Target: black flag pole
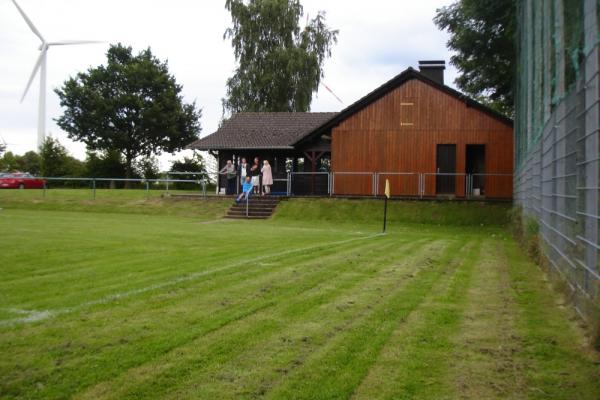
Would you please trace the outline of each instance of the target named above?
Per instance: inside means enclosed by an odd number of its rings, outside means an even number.
[[[388,200],[387,196],[385,196],[384,201],[384,212],[383,229],[383,233],[387,232],[386,231],[387,212],[387,204]]]
[[[390,196],[390,186],[389,181],[387,178],[385,184],[385,189],[384,194],[385,192],[384,203],[384,212],[383,229],[383,233],[387,232],[386,231],[387,213],[387,207],[388,199]]]

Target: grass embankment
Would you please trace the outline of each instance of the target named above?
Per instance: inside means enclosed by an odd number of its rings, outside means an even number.
[[[231,204],[231,199],[226,199],[215,197],[209,197],[205,200],[199,199],[195,201],[180,201],[169,198],[168,193],[174,194],[179,193],[195,193],[190,191],[167,191],[152,190],[148,191],[135,189],[97,189],[94,199],[92,189],[50,189],[44,194],[44,190],[0,190],[0,207],[10,209],[49,210],[54,211],[72,211],[106,213],[138,214],[155,215],[173,215],[193,217],[204,219],[211,219],[222,217]]]
[[[169,215],[136,215],[94,211],[73,212],[7,208],[0,211],[0,355],[0,398],[250,398],[363,399],[386,398],[517,398],[596,399],[600,397],[600,367],[566,308],[560,308],[538,268],[524,257],[509,234],[499,227],[461,226],[406,225],[395,219],[387,235],[378,235],[379,225],[358,222],[374,206],[368,205],[346,216],[352,224],[316,219],[305,223],[293,218],[305,204],[294,200],[284,204],[272,221],[222,221],[206,224],[192,218]]]
[[[416,201],[394,200],[388,202],[388,219],[389,223],[408,224],[426,224],[450,226],[505,226],[508,222],[508,212],[511,207],[509,203],[496,203],[449,201]],[[360,224],[379,224],[383,218],[383,199],[292,199],[280,203],[275,219],[305,221],[352,222]]]

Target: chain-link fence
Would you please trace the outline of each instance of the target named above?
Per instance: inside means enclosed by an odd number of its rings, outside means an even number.
[[[600,53],[598,45],[598,0],[571,0],[533,1],[519,1],[519,68],[517,93],[516,146],[516,162],[514,190],[515,203],[523,208],[524,215],[538,219],[543,251],[555,271],[569,283],[576,309],[584,316],[589,315],[589,300],[598,299],[600,286],[599,243],[599,162],[600,80],[599,75]]]

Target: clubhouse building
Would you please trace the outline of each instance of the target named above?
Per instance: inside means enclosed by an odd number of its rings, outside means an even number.
[[[419,71],[409,68],[340,112],[328,113],[239,113],[226,120],[217,131],[190,144],[187,148],[208,151],[217,157],[219,169],[230,159],[237,163],[244,157],[250,162],[255,157],[270,160],[275,180],[273,192],[290,195],[371,196],[383,194],[386,179],[390,182],[391,196],[512,199],[513,149],[513,127],[512,120],[444,84],[445,63],[441,61],[420,61]]]

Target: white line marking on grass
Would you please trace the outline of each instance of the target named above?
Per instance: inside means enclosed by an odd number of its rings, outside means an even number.
[[[226,220],[222,218],[218,218],[220,219],[215,219],[200,221],[196,223],[201,224],[207,224],[224,223],[231,223],[229,222],[234,220]]]
[[[22,320],[26,322],[32,322],[45,319],[49,317],[49,311],[45,311],[27,310],[15,308],[4,308],[3,310],[13,314],[24,315],[24,317],[9,320],[7,321],[18,320]]]
[[[382,232],[377,234],[338,241],[318,244],[301,248],[286,250],[249,259],[240,261],[213,269],[195,272],[187,275],[180,276],[170,280],[145,287],[106,296],[96,300],[87,301],[75,306],[71,307],[52,310],[20,310],[23,313],[28,313],[25,317],[16,318],[0,321],[0,327],[10,327],[20,323],[28,323],[40,321],[52,318],[60,315],[67,314],[89,307],[108,303],[151,291],[179,284],[179,283],[192,281],[205,276],[235,268],[252,263],[257,263],[260,267],[268,264],[259,262],[261,261],[284,256],[295,253],[308,252],[324,247],[340,245],[361,240],[366,240],[383,236]],[[20,309],[5,309],[8,310],[18,310]]]

